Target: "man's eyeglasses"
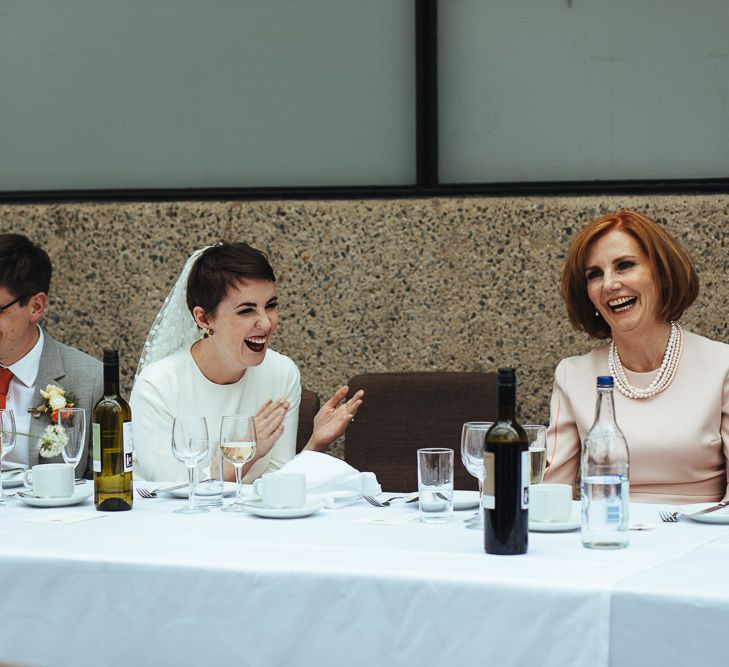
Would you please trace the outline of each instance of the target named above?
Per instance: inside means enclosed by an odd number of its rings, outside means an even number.
[[[24,297],[21,295],[11,302],[3,306],[0,306],[0,315],[12,306],[20,301]]]

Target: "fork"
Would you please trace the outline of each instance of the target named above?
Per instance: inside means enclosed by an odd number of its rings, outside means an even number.
[[[659,510],[659,515],[662,521],[670,523],[678,522],[678,512],[671,512],[663,510]]]
[[[188,482],[168,487],[155,488],[151,490],[143,487],[134,487],[142,499],[143,498],[158,498],[158,493],[163,493],[184,488],[188,486]],[[213,481],[212,478],[208,478],[197,483],[198,484],[207,483],[205,482]]]
[[[175,486],[166,486],[158,487],[155,489],[146,489],[142,486],[135,487],[138,494],[143,498],[158,498],[158,493],[166,493],[169,491],[176,491],[179,489],[183,489],[187,486],[189,486],[188,481],[183,484],[175,484]],[[197,486],[206,482],[210,482],[214,481],[212,477],[208,477],[207,479],[202,479],[194,486]]]
[[[399,498],[403,498],[405,496],[395,496],[385,500],[381,501],[369,495],[362,495],[363,499],[373,506],[378,507],[388,507],[392,501]]]
[[[403,496],[402,495],[394,496],[383,501],[378,500],[372,496],[362,496],[365,500],[371,504],[376,507],[386,507],[390,506],[391,502],[396,499],[400,499],[407,498],[410,494]],[[415,496],[410,498],[403,503],[408,504],[418,502],[418,495],[416,494]]]

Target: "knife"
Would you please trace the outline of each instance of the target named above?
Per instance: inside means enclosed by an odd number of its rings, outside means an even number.
[[[729,505],[729,501],[721,501],[721,502],[713,506],[685,515],[688,517],[692,517],[710,513],[723,508]]]

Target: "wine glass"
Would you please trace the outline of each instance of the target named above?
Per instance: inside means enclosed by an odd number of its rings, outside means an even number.
[[[0,409],[0,468],[4,457],[12,451],[15,445],[16,433],[15,420],[13,411],[9,409]],[[2,476],[0,472],[0,504],[4,503],[5,495],[2,486]]]
[[[242,469],[245,463],[252,459],[256,450],[256,434],[254,417],[234,415],[223,417],[221,422],[220,441],[220,446],[223,459],[234,466],[236,479],[236,497],[234,503],[224,507],[221,511],[236,512],[245,511],[242,492]]]
[[[527,435],[529,443],[530,473],[530,484],[538,484],[542,482],[546,466],[546,427],[543,425],[524,425],[523,428]]]
[[[466,470],[478,480],[479,494],[479,507],[477,513],[467,520],[466,527],[470,529],[483,529],[483,520],[481,502],[482,490],[484,475],[483,452],[483,442],[486,434],[494,422],[467,422],[463,424],[461,443],[461,457]]]
[[[64,428],[66,436],[66,443],[63,448],[62,452],[62,456],[65,463],[71,463],[74,467],[78,464],[83,453],[86,435],[86,411],[82,408],[64,408],[58,410],[55,418],[55,422]]]
[[[207,457],[209,452],[207,425],[204,417],[175,417],[173,421],[172,438],[172,447],[173,455],[187,467],[189,479],[188,502],[186,507],[178,508],[173,512],[186,514],[203,513],[209,512],[206,508],[195,506],[194,498],[195,486],[195,467]]]

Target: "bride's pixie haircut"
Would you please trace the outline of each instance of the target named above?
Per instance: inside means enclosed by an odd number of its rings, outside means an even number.
[[[249,279],[259,279],[275,282],[275,274],[265,254],[244,242],[225,242],[207,248],[198,258],[193,265],[187,281],[186,300],[190,313],[197,306],[202,307],[206,314],[213,315],[231,287],[245,285]]]
[[[673,238],[658,224],[649,218],[633,211],[624,210],[591,222],[578,232],[571,244],[566,258],[561,281],[561,291],[570,321],[574,327],[597,339],[611,338],[611,330],[603,318],[595,315],[595,308],[588,296],[585,268],[586,259],[592,243],[610,231],[621,230],[631,235],[638,243],[648,259],[653,277],[657,284],[659,297],[659,308],[658,317],[664,321],[678,320],[694,301],[699,293],[699,280],[691,259],[680,243]]]

